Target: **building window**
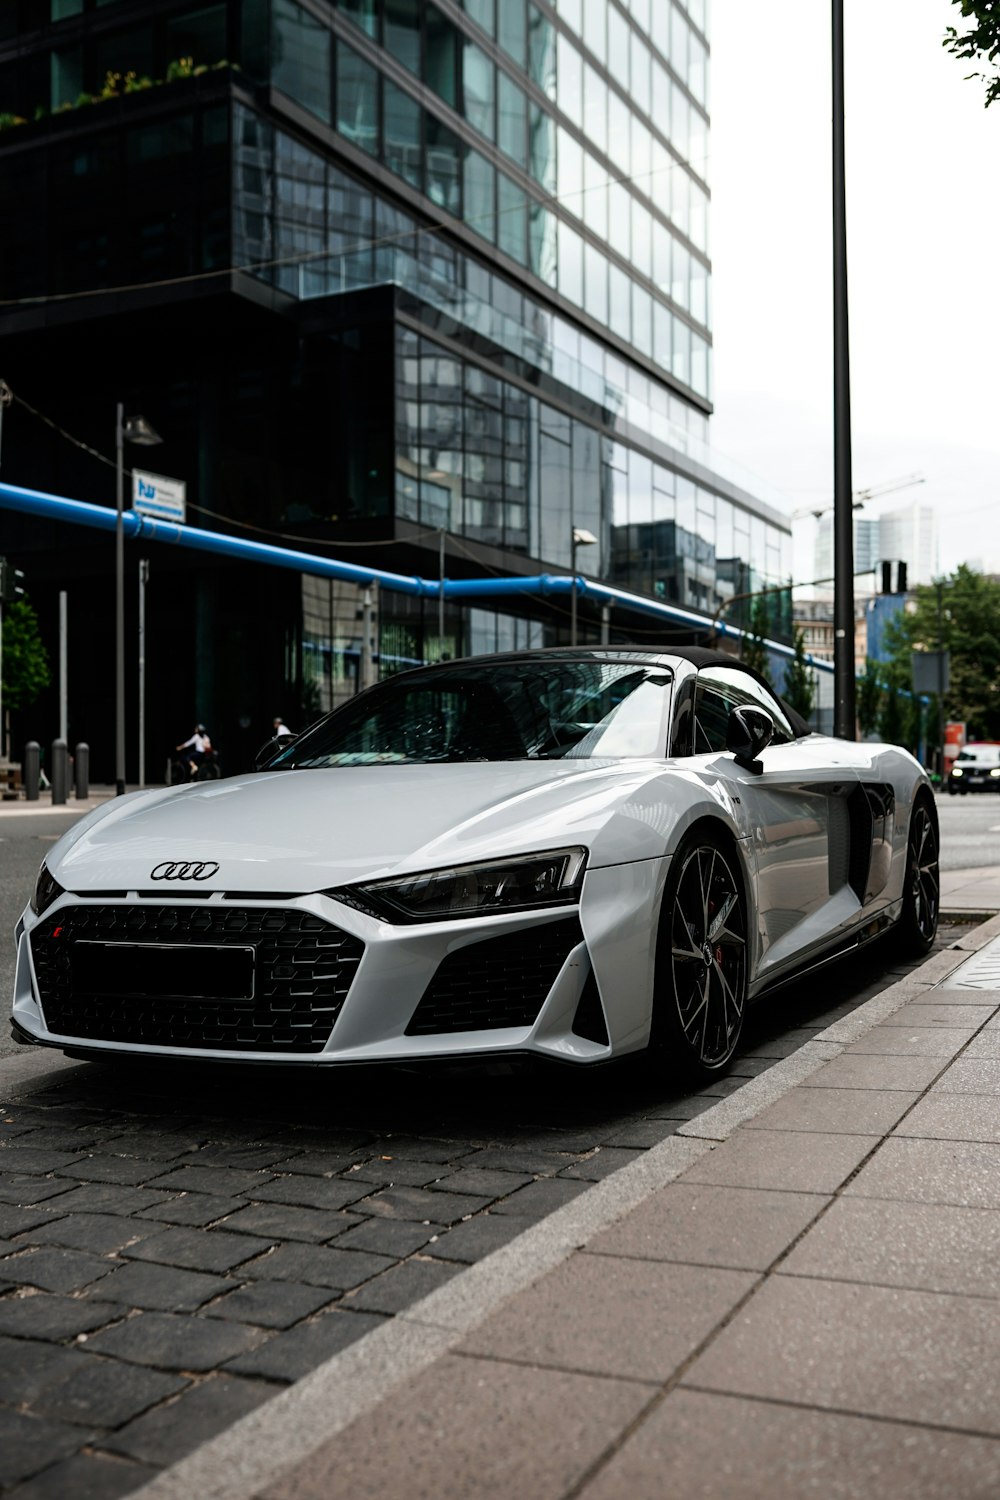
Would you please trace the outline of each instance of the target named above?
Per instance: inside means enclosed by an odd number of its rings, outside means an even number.
[[[292,0],[275,0],[272,22],[272,50],[271,83],[327,124],[331,121],[330,89],[332,37],[326,27]]]
[[[426,192],[431,200],[457,217],[461,211],[460,177],[461,145],[455,134],[436,117],[428,113],[426,117],[427,151]]]
[[[337,53],[337,130],[349,141],[372,156],[377,156],[379,149],[378,108],[378,72],[350,48],[341,43]]]
[[[386,78],[382,80],[383,100],[383,149],[385,165],[392,171],[418,190],[422,189],[421,108],[414,99]]]
[[[420,76],[420,17],[418,0],[384,0],[384,46],[394,58],[416,75]]]

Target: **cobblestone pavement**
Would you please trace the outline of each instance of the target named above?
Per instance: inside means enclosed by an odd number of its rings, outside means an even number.
[[[0,1488],[12,1500],[100,1500],[125,1494],[341,1349],[660,1140],[911,968],[877,947],[779,995],[750,1013],[744,1047],[731,1076],[698,1093],[666,1093],[628,1063],[597,1071],[482,1069],[277,1072],[263,1068],[80,1064],[33,1079],[0,1095]],[[938,937],[943,947],[966,929],[950,925]]]

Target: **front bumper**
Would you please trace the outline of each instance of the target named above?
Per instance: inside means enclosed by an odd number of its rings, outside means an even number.
[[[526,1052],[577,1064],[595,1063],[642,1045],[648,1034],[652,977],[653,919],[667,861],[646,861],[587,873],[581,905],[507,915],[405,926],[389,925],[326,896],[227,898],[221,894],[166,900],[130,894],[122,900],[64,895],[40,918],[26,910],[19,935],[12,1020],[24,1037],[45,1045],[101,1053],[289,1064],[401,1062]],[[74,979],[73,945],[80,942],[149,947],[254,947],[254,996],[234,1001],[82,993]]]

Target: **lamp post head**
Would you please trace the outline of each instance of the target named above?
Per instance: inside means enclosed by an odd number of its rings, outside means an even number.
[[[152,446],[160,444],[163,440],[148,421],[140,414],[126,419],[123,428],[123,436],[125,440],[140,446]]]
[[[580,528],[574,527],[572,533],[572,541],[574,546],[595,545],[598,543],[598,538],[590,531],[584,528]]]

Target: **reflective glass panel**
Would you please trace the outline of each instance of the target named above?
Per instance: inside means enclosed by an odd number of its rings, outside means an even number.
[[[328,124],[331,120],[330,91],[332,37],[328,29],[292,0],[275,0],[272,16],[272,61],[271,78],[272,84]]]
[[[392,171],[419,190],[422,186],[421,109],[417,102],[385,77],[382,82],[383,96],[383,151],[385,164]]]
[[[464,113],[470,124],[491,140],[495,139],[495,65],[475,43],[466,40],[463,50],[463,101]]]
[[[378,107],[378,74],[375,68],[346,45],[340,43],[337,50],[337,130],[356,146],[372,155],[379,155]]]

